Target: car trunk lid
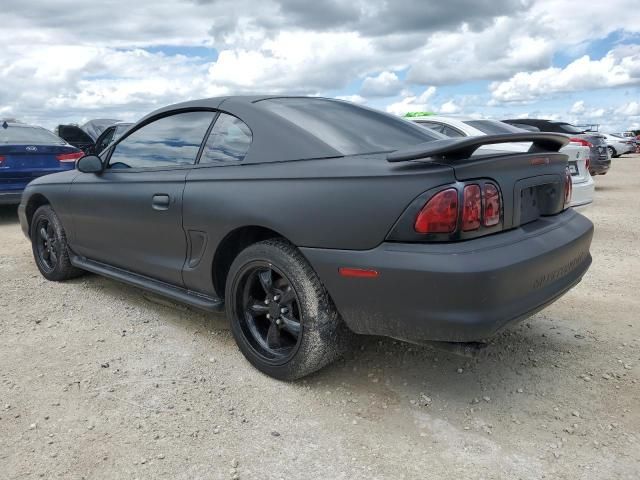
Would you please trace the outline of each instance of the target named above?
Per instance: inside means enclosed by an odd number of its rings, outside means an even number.
[[[67,145],[0,145],[0,181],[3,186],[8,187],[13,184],[22,184],[26,181],[49,173],[53,173],[62,170],[63,166],[58,157],[62,155],[72,154],[78,152],[77,148]]]
[[[587,160],[590,155],[590,148],[578,145],[571,144],[562,148],[560,151],[568,156],[568,163],[573,183],[575,184],[587,182],[589,177],[589,174],[587,166]]]
[[[514,228],[536,220],[540,217],[557,214],[564,210],[564,195],[567,164],[567,155],[557,151],[568,143],[569,139],[563,135],[543,133],[524,133],[520,134],[497,135],[456,139],[439,140],[389,154],[387,158],[389,162],[417,160],[447,165],[453,168],[457,180],[468,184],[476,180],[489,180],[498,186],[502,195],[503,221],[503,230]],[[529,152],[515,153],[501,151],[491,152],[479,147],[510,142],[528,142],[533,143]]]

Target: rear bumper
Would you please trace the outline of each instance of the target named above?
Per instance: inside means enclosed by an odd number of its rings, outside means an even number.
[[[591,263],[589,250],[594,225],[587,219],[571,209],[554,217],[543,218],[533,223],[511,231],[463,242],[435,244],[404,244],[387,242],[370,251],[351,251],[305,248],[301,249],[319,275],[348,326],[357,333],[388,336],[410,341],[472,341],[487,338],[509,323],[526,318],[555,300],[579,282]],[[338,269],[343,266],[378,270],[378,278],[346,278],[339,275]]]
[[[589,168],[591,175],[595,175],[606,174],[609,169],[611,165],[611,158],[604,158],[598,157],[596,158],[592,157],[590,162],[590,166]]]
[[[22,196],[22,191],[15,192],[17,191],[4,192],[0,191],[0,205],[15,205],[19,204]]]
[[[586,182],[578,183],[573,183],[571,206],[575,208],[584,207],[588,206],[592,203],[594,198],[595,183],[591,175]]]

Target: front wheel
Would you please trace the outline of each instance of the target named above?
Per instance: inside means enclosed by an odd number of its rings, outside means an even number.
[[[55,281],[62,281],[82,275],[83,271],[73,266],[70,261],[65,232],[54,210],[48,204],[38,208],[32,218],[30,226],[30,235],[35,262],[42,275],[48,280]]]
[[[292,380],[310,374],[336,359],[345,349],[351,334],[344,324],[317,275],[299,251],[292,244],[280,239],[271,239],[250,246],[240,253],[231,266],[226,285],[226,310],[231,322],[232,333],[242,353],[256,368],[272,377],[283,380]]]
[[[609,154],[609,155],[611,158],[615,158],[617,154],[616,150],[613,147],[609,146],[607,147]]]

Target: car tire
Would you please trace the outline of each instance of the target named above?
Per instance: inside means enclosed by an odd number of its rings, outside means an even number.
[[[32,249],[36,265],[43,276],[49,281],[63,281],[83,275],[84,271],[75,267],[70,263],[70,255],[65,232],[53,208],[49,205],[45,205],[38,208],[32,218],[30,226],[30,236],[32,243]]]
[[[607,148],[609,152],[610,157],[612,158],[616,158],[617,154],[616,150],[611,146],[608,146]]]
[[[241,351],[251,364],[264,373],[279,380],[293,380],[309,374],[331,363],[345,351],[353,334],[345,325],[331,299],[314,270],[296,247],[282,239],[270,239],[249,246],[236,257],[230,268],[225,289],[226,313],[230,320],[232,333]]]

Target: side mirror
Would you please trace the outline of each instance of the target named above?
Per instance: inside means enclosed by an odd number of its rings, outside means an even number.
[[[102,161],[99,156],[93,155],[85,155],[84,157],[80,158],[77,162],[76,166],[77,170],[83,173],[92,173],[97,174],[102,173],[103,169],[103,165]]]

